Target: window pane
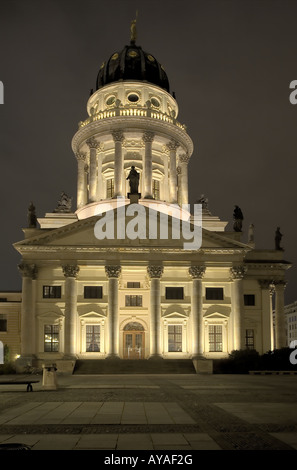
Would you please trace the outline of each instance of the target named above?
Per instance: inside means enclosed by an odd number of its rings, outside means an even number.
[[[132,306],[134,307],[136,306],[141,307],[142,305],[142,296],[138,295],[126,295],[125,298],[125,306],[132,307]]]
[[[255,295],[251,294],[245,294],[244,297],[244,305],[247,306],[255,306]]]
[[[169,325],[168,328],[168,351],[171,352],[181,352],[182,350],[182,325]]]
[[[84,298],[89,299],[94,298],[101,299],[102,297],[102,286],[85,286],[84,289]]]
[[[206,291],[206,300],[223,300],[224,298],[223,288],[208,288],[207,286]]]
[[[184,297],[184,292],[183,287],[166,287],[166,299],[172,299],[176,300],[183,299]]]
[[[127,282],[127,288],[140,288],[140,282]]]
[[[86,328],[86,351],[89,352],[100,352],[100,325],[87,325]]]
[[[223,348],[222,339],[222,325],[209,325],[209,351],[212,352],[222,352]]]
[[[44,351],[47,352],[58,352],[59,350],[59,325],[45,325],[44,328]]]

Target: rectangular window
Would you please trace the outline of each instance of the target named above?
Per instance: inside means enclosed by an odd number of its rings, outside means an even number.
[[[4,314],[0,314],[0,332],[6,332],[7,330],[7,316]]]
[[[245,341],[247,350],[248,349],[254,349],[254,330],[252,329],[247,329],[246,332],[246,336]]]
[[[86,352],[100,352],[100,325],[86,325]]]
[[[182,287],[166,287],[166,299],[177,300],[185,299],[184,298],[184,288]]]
[[[251,294],[244,294],[244,305],[247,306],[255,306],[255,295]]]
[[[0,298],[0,302],[7,302],[7,298],[1,297]]]
[[[207,287],[206,290],[206,300],[224,300],[224,292],[223,288],[215,288]]]
[[[102,286],[84,286],[84,298],[87,299],[102,299]]]
[[[61,286],[43,286],[43,298],[61,298]]]
[[[182,325],[168,325],[168,352],[182,352]]]
[[[138,307],[142,307],[142,296],[140,295],[126,295],[125,298],[125,306],[128,307],[133,307],[137,306]]]
[[[44,328],[44,352],[58,352],[59,350],[59,325],[45,325]]]
[[[210,325],[209,328],[209,351],[212,352],[222,352],[223,348],[222,347],[222,325]]]
[[[114,195],[114,179],[110,178],[111,179],[107,179],[106,185],[107,191],[107,198],[112,198]]]
[[[140,288],[140,282],[127,282],[127,288]]]
[[[154,199],[155,199],[159,200],[160,198],[160,182],[157,180],[153,179],[152,184],[153,182],[153,185],[152,190]]]

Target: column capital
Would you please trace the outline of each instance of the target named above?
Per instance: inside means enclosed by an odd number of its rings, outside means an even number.
[[[150,131],[145,131],[143,134],[142,138],[143,142],[153,142],[154,136],[155,138],[155,133],[154,133]]]
[[[80,269],[77,265],[63,265],[62,267],[63,273],[66,278],[71,277],[76,278]]]
[[[122,131],[123,130],[114,130],[116,131],[112,131],[112,136],[114,140],[114,142],[118,142],[123,143],[124,141],[124,135]]]
[[[285,280],[274,280],[270,283],[273,285],[275,289],[280,288],[281,288],[285,289],[287,285],[287,281]]]
[[[161,278],[163,273],[163,266],[155,265],[149,265],[147,268],[147,272],[150,278]]]
[[[269,290],[271,287],[271,285],[272,281],[268,279],[258,279],[258,282],[262,290],[263,289]]]
[[[111,265],[109,266],[105,266],[105,271],[108,278],[119,278],[119,277],[121,273],[121,266],[119,265]]]
[[[100,145],[99,141],[98,143],[97,140],[93,137],[89,138],[86,142],[87,146],[88,144],[89,149],[98,149]]]
[[[37,277],[38,270],[36,265],[34,264],[30,264],[22,263],[18,265],[18,267],[20,274],[24,277],[28,277],[32,279],[33,280],[35,280]]]
[[[240,266],[234,266],[231,268],[230,269],[230,274],[231,280],[238,280],[243,279],[247,271],[247,267],[243,265],[238,265]]]
[[[191,266],[189,269],[189,274],[192,278],[193,279],[202,279],[205,273],[206,268],[204,267],[206,266],[198,265],[196,266]]]
[[[173,139],[171,141],[167,143],[167,147],[169,150],[170,151],[177,151],[175,150],[179,147],[179,143]]]
[[[188,164],[190,160],[190,156],[186,153],[179,155],[179,163],[184,163]]]
[[[76,156],[77,161],[80,162],[78,161],[86,162],[86,154],[84,153],[77,153]]]

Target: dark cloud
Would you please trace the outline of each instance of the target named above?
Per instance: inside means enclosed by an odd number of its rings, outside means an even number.
[[[130,22],[138,8],[138,43],[147,51],[152,53],[165,67],[180,107],[179,120],[187,125],[195,146],[190,165],[189,181],[191,203],[202,193],[207,195],[213,213],[231,222],[234,204],[238,204],[245,214],[245,230],[251,222],[255,225],[257,247],[274,249],[274,232],[278,224],[284,234],[285,258],[297,265],[295,242],[297,224],[295,215],[296,136],[297,107],[289,103],[289,83],[296,78],[296,1],[212,0],[203,1],[175,0],[149,1],[139,0],[51,0],[0,0],[0,79],[5,85],[5,104],[0,106],[1,208],[1,289],[19,289],[20,281],[16,268],[19,258],[11,243],[22,239],[22,227],[26,226],[27,205],[33,199],[40,217],[52,210],[62,190],[76,197],[76,163],[70,144],[78,122],[86,117],[86,104],[90,88],[94,88],[97,73],[102,61],[129,42]],[[295,300],[296,270],[295,266],[288,272],[287,303]]]

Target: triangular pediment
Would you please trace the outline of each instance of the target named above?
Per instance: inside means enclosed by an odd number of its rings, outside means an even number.
[[[106,248],[111,247],[132,248],[143,247],[167,249],[183,249],[196,251],[200,249],[220,249],[249,251],[249,247],[226,235],[204,229],[189,223],[183,222],[176,218],[169,215],[165,217],[156,211],[153,218],[147,207],[135,204],[136,208],[134,215],[127,216],[123,213],[119,213],[117,209],[111,210],[100,216],[95,216],[66,225],[56,229],[42,229],[35,231],[34,236],[13,244],[19,252],[25,246],[69,247],[98,247]]]

